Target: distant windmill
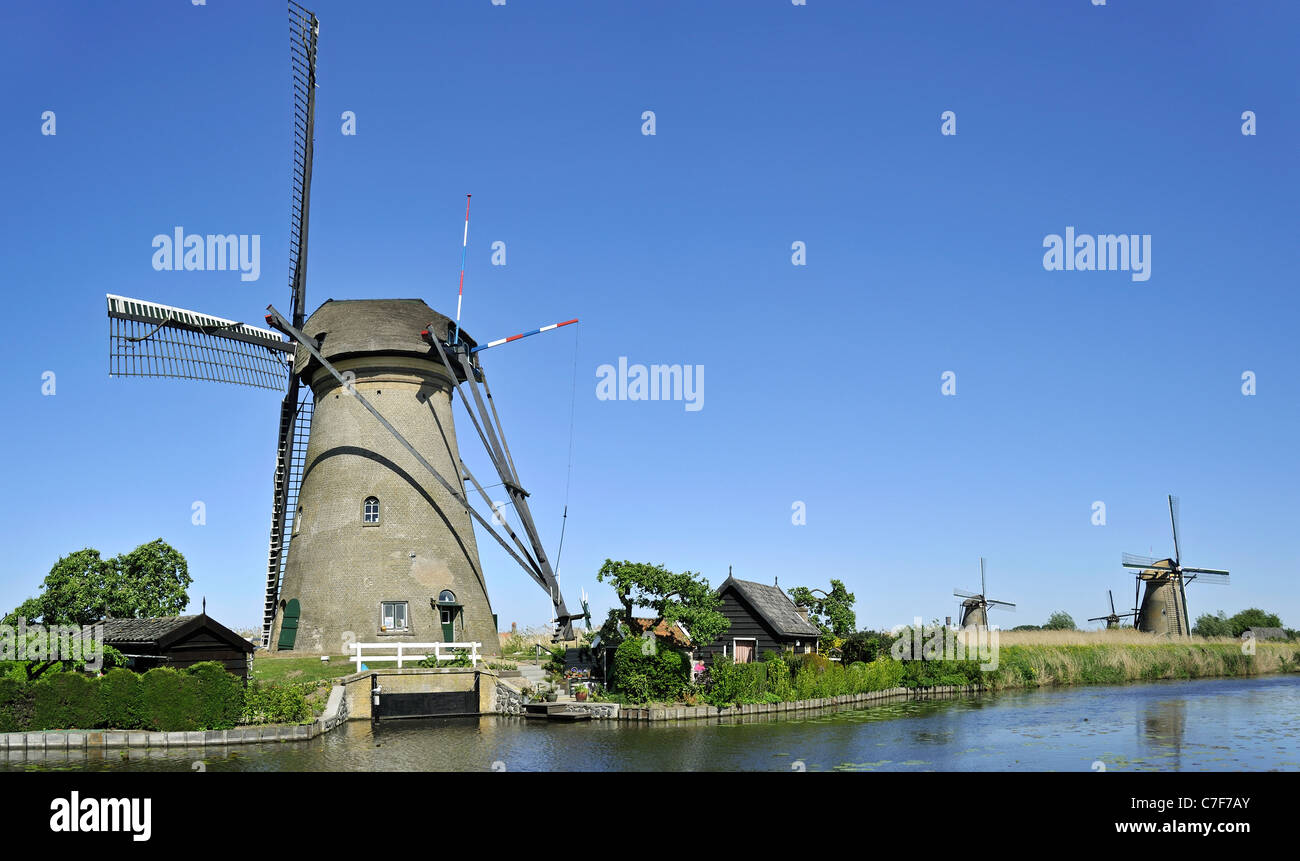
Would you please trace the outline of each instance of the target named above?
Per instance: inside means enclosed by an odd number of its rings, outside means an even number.
[[[1107,630],[1120,628],[1120,619],[1136,615],[1137,611],[1124,614],[1118,614],[1115,607],[1113,597],[1113,591],[1108,590],[1108,594],[1110,599],[1110,613],[1108,616],[1091,618],[1087,621],[1105,621]]]
[[[1122,566],[1136,570],[1135,601],[1144,581],[1146,587],[1137,611],[1135,625],[1138,630],[1168,636],[1190,636],[1189,617],[1187,611],[1185,585],[1196,580],[1217,585],[1228,585],[1230,573],[1225,570],[1187,567],[1181,566],[1178,520],[1179,503],[1177,497],[1169,494],[1168,501],[1175,553],[1172,558],[1158,559],[1126,553],[1122,555]]]
[[[972,625],[988,627],[987,614],[991,608],[1000,607],[1014,611],[1015,604],[1003,601],[987,599],[985,564],[985,560],[982,556],[980,560],[981,578],[981,592],[976,594],[959,589],[954,589],[954,596],[963,599],[961,603],[962,612],[960,625],[963,627]]]

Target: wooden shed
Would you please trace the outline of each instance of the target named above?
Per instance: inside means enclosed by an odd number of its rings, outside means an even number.
[[[720,653],[732,656],[739,664],[759,660],[766,651],[817,652],[820,632],[778,586],[770,586],[729,576],[716,590],[722,601],[719,611],[730,620],[730,627],[716,642],[705,645],[696,644],[696,655],[703,659]]]
[[[104,644],[115,648],[127,658],[129,667],[141,673],[158,666],[183,669],[199,662],[212,661],[220,663],[233,674],[245,679],[251,670],[251,655],[255,648],[252,643],[205,614],[143,619],[107,619],[102,622]]]

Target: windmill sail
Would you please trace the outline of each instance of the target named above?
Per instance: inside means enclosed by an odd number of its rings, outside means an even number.
[[[318,21],[312,12],[289,0],[288,11],[293,107],[292,125],[293,129],[289,250],[290,318],[295,328],[303,325],[305,317],[311,175],[312,176]],[[291,374],[281,408],[277,441],[277,458],[273,481],[273,496],[262,636],[262,645],[268,649],[292,531],[292,522],[312,412],[312,394],[309,388],[301,388],[297,376]]]
[[[107,294],[107,312],[110,324],[110,376],[164,377],[230,383],[283,391],[289,377],[288,362],[294,347],[275,332],[207,314],[113,294]]]

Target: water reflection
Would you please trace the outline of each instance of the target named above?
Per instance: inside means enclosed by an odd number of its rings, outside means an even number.
[[[749,716],[725,722],[683,721],[652,725],[597,721],[557,725],[506,717],[467,718],[369,724],[357,722],[311,741],[215,748],[105,751],[6,751],[0,758],[0,770],[96,770],[325,771],[329,770],[436,771],[505,771],[788,771],[797,766],[811,771],[980,770],[1089,770],[1099,760],[1110,770],[1300,770],[1300,676],[1255,678],[1005,693],[972,698],[891,702],[856,711]]]

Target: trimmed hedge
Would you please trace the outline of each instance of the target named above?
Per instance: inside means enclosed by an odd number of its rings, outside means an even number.
[[[155,668],[142,675],[119,667],[96,679],[77,672],[51,672],[32,682],[0,676],[0,732],[58,729],[102,729],[172,731],[229,729],[243,723],[299,723],[313,717],[301,686],[252,682],[248,685],[215,662],[203,662],[181,671],[169,668]]]
[[[784,702],[865,693],[893,688],[904,684],[903,664],[885,657],[869,663],[855,662],[848,667],[815,654],[785,655],[772,654],[760,662],[735,664],[730,656],[715,656],[701,682],[704,700],[714,706]]]
[[[60,672],[43,679],[32,685],[32,713],[30,729],[39,730],[99,726],[102,722],[103,711],[98,689],[95,682],[87,676],[73,672]]]
[[[108,671],[98,682],[103,708],[103,720],[106,727],[126,729],[135,729],[142,726],[143,703],[140,676],[131,670],[123,668],[115,668]]]
[[[10,678],[0,678],[0,732],[14,732],[26,730],[31,725],[32,711],[32,699],[30,686],[18,680]]]
[[[192,675],[169,668],[158,667],[147,671],[141,678],[142,724],[145,729],[157,731],[182,731],[195,730],[199,728],[195,715],[199,703],[197,679]]]

